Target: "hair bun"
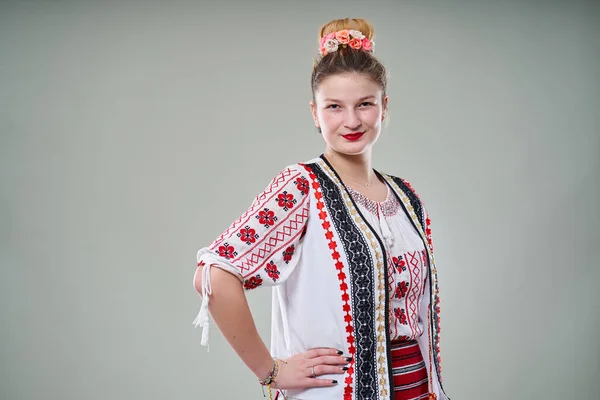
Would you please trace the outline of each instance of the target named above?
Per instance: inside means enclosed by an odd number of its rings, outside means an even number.
[[[354,19],[347,18],[343,19],[335,19],[323,25],[320,30],[319,43],[323,37],[333,32],[336,32],[342,30],[355,30],[359,31],[367,38],[372,41],[373,40],[375,31],[373,26],[367,21],[363,19],[353,18]]]

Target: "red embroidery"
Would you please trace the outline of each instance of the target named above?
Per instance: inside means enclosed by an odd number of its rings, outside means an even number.
[[[239,259],[239,267],[242,273],[247,270],[249,275],[261,268],[262,264],[273,254],[275,254],[288,246],[294,241],[296,237],[302,234],[304,230],[299,228],[300,226],[304,227],[304,223],[308,219],[309,213],[308,209],[303,207],[298,213],[288,219],[281,222],[282,225],[273,227],[272,233],[268,238],[263,237],[264,242],[260,246],[258,243]]]
[[[210,248],[213,248],[229,237],[233,232],[237,231],[238,227],[243,225],[247,225],[249,221],[254,215],[257,209],[261,209],[267,203],[278,193],[277,189],[281,186],[285,186],[289,180],[293,179],[295,183],[302,179],[307,180],[301,176],[299,179],[300,173],[287,167],[275,178],[271,182],[264,192],[258,196],[256,198],[250,208],[235,221],[231,225],[228,229],[223,232],[218,238],[209,245]]]
[[[294,182],[297,186],[297,188],[300,192],[303,196],[304,195],[308,194],[309,188],[308,180],[306,179],[307,178],[301,177],[294,181]]]
[[[397,272],[400,274],[404,271],[406,271],[406,264],[404,260],[403,261],[402,256],[398,256],[400,257],[392,257],[392,262]]]
[[[263,279],[258,275],[251,277],[244,282],[244,288],[247,290],[254,289],[262,285]]]
[[[277,220],[277,218],[275,215],[274,211],[267,209],[269,208],[264,208],[264,209],[260,211],[256,217],[259,221],[259,223],[265,226],[265,228],[269,228],[269,227],[274,225]]]
[[[410,289],[406,299],[407,310],[409,314],[408,319],[408,323],[412,331],[417,335],[421,333],[418,325],[419,315],[419,297],[422,281],[422,270],[421,272],[422,265],[419,261],[420,257],[419,258],[420,252],[416,251],[414,252],[406,253],[404,257],[408,264],[411,282],[410,285]]]
[[[344,266],[340,259],[340,254],[336,249],[337,247],[328,217],[325,211],[325,207],[320,190],[320,186],[314,173],[306,166],[304,166],[307,171],[312,182],[312,186],[315,190],[314,193],[317,201],[316,206],[318,210],[321,210],[318,215],[322,222],[322,226],[325,232],[325,237],[329,242],[329,246],[332,258],[335,262],[336,268],[338,271],[338,278],[340,282],[340,290],[342,293],[341,297],[343,302],[344,320],[346,322],[347,342],[349,346],[349,352],[353,357],[356,349],[354,345],[354,328],[352,324],[352,319],[350,301],[350,297],[348,293],[348,286],[346,280],[346,275],[343,271]],[[354,369],[354,357],[348,366],[347,375],[344,381],[346,385],[344,389],[344,399],[351,399],[353,390],[352,386]]]
[[[278,195],[278,205],[284,209],[286,211],[287,211],[293,207],[296,202],[294,198],[293,194],[291,194],[286,191],[284,191],[284,192]]]
[[[291,245],[284,251],[283,255],[283,259],[286,264],[290,262],[294,253],[295,249],[295,245]]]
[[[224,243],[223,245],[219,247],[217,251],[220,256],[229,259],[231,259],[237,255],[237,253],[234,248],[234,247],[228,244],[229,243]]]
[[[266,271],[268,276],[275,282],[279,279],[280,272],[277,268],[273,261],[270,261],[265,268]]]
[[[400,321],[400,323],[404,325],[408,325],[408,322],[406,313],[405,309],[401,308],[395,308],[394,310],[394,314],[396,318]]]
[[[403,281],[398,283],[395,291],[394,295],[397,299],[401,299],[405,296],[408,291],[409,286],[407,282]]]
[[[245,226],[247,227],[241,229],[239,233],[237,235],[241,240],[243,242],[249,245],[256,242],[256,241],[259,237],[259,236],[254,229],[248,226]]]

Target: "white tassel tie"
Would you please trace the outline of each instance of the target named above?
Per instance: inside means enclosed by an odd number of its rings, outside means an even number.
[[[209,351],[209,313],[208,309],[209,301],[209,297],[212,293],[212,289],[210,275],[211,266],[207,264],[202,267],[202,304],[199,312],[193,323],[195,327],[201,326],[203,331],[202,330],[201,346],[207,346],[207,351]]]
[[[383,213],[383,209],[379,204],[378,206],[379,210],[378,211],[379,218],[382,235],[386,244],[390,250],[393,246],[394,242],[394,236]]]

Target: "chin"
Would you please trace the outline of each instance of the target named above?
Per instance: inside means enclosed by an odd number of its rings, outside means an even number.
[[[371,149],[373,143],[363,143],[357,142],[359,143],[344,143],[334,147],[332,149],[338,153],[351,156],[360,155],[366,152]]]

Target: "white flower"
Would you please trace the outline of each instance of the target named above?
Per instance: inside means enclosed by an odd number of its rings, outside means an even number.
[[[349,34],[354,38],[361,40],[365,37],[360,31],[354,30],[349,30]]]
[[[338,50],[339,42],[337,41],[338,40],[334,38],[332,39],[326,40],[323,45],[323,48],[329,53],[334,52]]]

